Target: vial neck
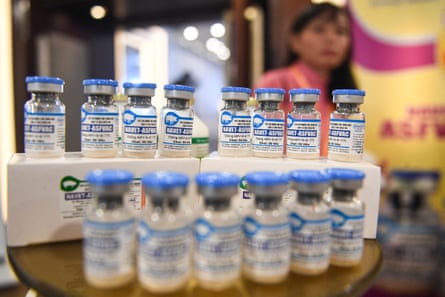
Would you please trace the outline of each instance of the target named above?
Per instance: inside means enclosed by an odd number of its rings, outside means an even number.
[[[281,102],[273,101],[260,101],[259,104],[260,110],[263,111],[275,111],[279,110],[279,103]]]
[[[235,110],[240,111],[246,109],[247,106],[245,101],[235,100],[226,100],[225,103],[224,109]]]
[[[33,100],[39,102],[53,102],[58,100],[59,99],[59,95],[58,93],[48,92],[35,92],[37,93],[32,93],[31,98]]]
[[[310,102],[295,102],[293,103],[294,109],[294,111],[302,113],[309,113],[315,111],[315,108],[314,103]]]
[[[98,195],[97,200],[98,205],[99,207],[107,210],[111,210],[123,207],[123,196],[121,195]]]
[[[128,99],[130,104],[137,106],[151,106],[151,97],[149,96],[129,96]]]
[[[337,103],[336,107],[336,111],[340,113],[358,113],[360,112],[359,105],[360,104],[346,103]]]
[[[229,209],[230,207],[230,199],[204,199],[204,207],[206,210],[215,211],[225,211]]]
[[[355,196],[356,192],[356,191],[353,190],[337,189],[334,188],[332,191],[332,199],[336,201],[344,202],[348,202],[353,200]]]
[[[113,96],[111,95],[98,95],[94,94],[96,95],[88,95],[88,101],[90,104],[99,105],[109,105],[113,103]]]
[[[257,209],[266,210],[273,210],[278,208],[280,204],[280,200],[282,199],[275,197],[268,197],[256,196],[255,199],[255,206]]]
[[[176,98],[167,98],[167,107],[173,109],[177,109],[181,110],[188,109],[190,106],[190,102],[188,99]]]
[[[322,201],[322,193],[305,193],[299,192],[297,196],[297,200],[300,204],[309,205],[316,203],[318,203]]]
[[[160,198],[162,199],[151,199],[151,203],[152,209],[158,212],[163,213],[167,211],[169,211],[176,212],[179,208],[179,199],[173,199],[175,198],[168,199],[164,199]]]

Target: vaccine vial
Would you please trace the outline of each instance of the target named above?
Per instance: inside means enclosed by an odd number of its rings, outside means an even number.
[[[196,219],[194,229],[194,275],[201,287],[211,290],[220,290],[225,289],[233,285],[240,276],[241,264],[241,218],[231,205],[231,199],[238,191],[240,177],[235,174],[223,172],[206,172],[198,174],[195,178],[199,193],[203,201],[203,210],[201,215]]]
[[[338,266],[353,266],[360,263],[362,257],[363,249],[364,208],[364,204],[359,198],[357,194],[362,185],[365,175],[362,171],[353,169],[339,168],[329,168],[328,173],[331,180],[331,192],[332,198],[330,211],[332,223],[331,248],[331,253],[330,264]]]
[[[156,108],[152,105],[151,100],[155,93],[156,84],[150,83],[133,83],[127,82],[123,84],[124,92],[128,97],[128,103],[123,107],[122,120],[122,154],[124,157],[141,158],[154,158],[157,148],[157,113]]]
[[[364,100],[365,92],[361,90],[351,89],[340,89],[332,91],[333,101],[336,105],[336,110],[331,113],[328,140],[328,159],[337,161],[356,162],[362,160],[364,149],[365,127],[365,117],[364,113],[360,111],[360,104],[362,104]]]
[[[140,284],[146,289],[155,293],[167,293],[182,289],[187,283],[191,274],[190,266],[191,262],[191,218],[184,209],[181,201],[186,192],[189,181],[188,176],[182,173],[158,171],[142,175],[142,182],[147,198],[147,206],[143,213],[139,227],[138,276]]]
[[[258,157],[279,158],[283,156],[285,121],[285,114],[283,110],[279,108],[279,104],[283,101],[285,92],[283,89],[275,88],[260,88],[255,90],[256,98],[258,102],[259,106],[255,111],[252,117],[252,125],[253,129],[252,138],[252,155]]]
[[[319,101],[320,90],[316,89],[292,89],[288,92],[293,103],[293,109],[288,113],[287,120],[287,157],[295,159],[318,159],[320,155],[320,123],[321,117],[320,112],[315,109],[315,103]]]
[[[25,80],[27,85],[27,89],[31,94],[31,98],[24,104],[24,132],[25,152],[28,157],[34,158],[57,157],[63,157],[65,150],[65,106],[60,99],[60,95],[63,91],[64,80],[56,77],[34,76],[28,76]]]
[[[250,112],[247,109],[247,103],[249,99],[251,91],[249,88],[237,87],[223,87],[221,90],[224,106],[219,114],[218,131],[219,142],[218,143],[218,155],[225,157],[246,157],[251,155],[251,131],[252,121]]]
[[[83,157],[91,157],[95,158],[104,157],[116,157],[118,152],[118,130],[119,110],[118,106],[114,104],[113,97],[116,93],[116,89],[118,85],[117,81],[104,79],[88,79],[83,81],[84,92],[87,96],[87,102],[83,103],[81,107],[81,149]]]
[[[243,245],[243,272],[246,277],[254,282],[263,283],[277,283],[284,280],[288,274],[290,262],[290,228],[287,210],[282,205],[282,195],[286,192],[288,185],[288,175],[280,172],[266,171],[250,172],[245,177],[249,192],[253,194],[254,202],[253,208],[247,214],[243,223],[244,240]]]
[[[86,212],[83,227],[83,233],[84,237],[83,244],[84,272],[86,280],[90,285],[101,288],[115,288],[131,282],[135,276],[136,225],[136,221],[132,211],[124,204],[124,196],[128,189],[134,175],[129,171],[108,169],[106,170],[95,170],[88,173],[86,177],[92,194],[92,198]]]
[[[323,273],[328,269],[330,261],[330,244],[331,228],[330,209],[328,205],[324,203],[324,196],[330,185],[330,181],[328,175],[323,172],[316,170],[294,170],[289,173],[290,185],[297,193],[297,197],[295,203],[289,206],[289,216],[291,228],[291,270],[296,273],[306,275],[317,275]]]
[[[191,86],[168,84],[164,86],[165,96],[167,100],[167,104],[161,109],[160,116],[159,153],[161,157],[191,157],[192,143],[193,117],[193,111],[191,107],[190,102],[193,97],[195,89]]]

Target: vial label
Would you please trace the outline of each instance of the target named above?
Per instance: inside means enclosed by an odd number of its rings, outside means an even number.
[[[24,124],[25,142],[26,152],[54,151],[61,150],[65,150],[65,113],[35,113],[25,112],[24,117]]]
[[[296,213],[290,213],[291,235],[291,257],[293,264],[302,265],[300,266],[314,269],[326,267],[328,265],[330,257],[331,218],[315,220],[304,219]]]
[[[175,112],[171,111],[165,114],[164,121],[164,130],[161,132],[164,134],[163,141],[163,146],[165,150],[184,151],[191,150],[192,131],[193,125],[193,117],[182,117]]]
[[[187,275],[189,270],[190,238],[190,227],[186,226],[182,228],[170,230],[156,230],[152,228],[146,223],[141,221],[139,231],[139,245],[138,266],[139,272],[143,278],[147,278],[163,282],[177,278],[181,278]]]
[[[231,112],[226,110],[226,111],[221,112],[219,121],[220,123],[220,131],[219,140],[222,149],[250,149],[251,141],[251,117],[247,115],[235,115]]]
[[[252,147],[253,151],[260,152],[277,152],[281,153],[283,151],[284,131],[284,119],[267,119],[262,116],[256,113],[252,118],[253,128]]]
[[[277,276],[276,275],[288,270],[290,258],[290,228],[288,223],[274,224],[261,224],[251,217],[249,216],[245,218],[243,226],[245,238],[244,248],[243,252],[244,258],[244,263],[249,270],[253,270],[265,275]]]
[[[70,175],[66,175],[59,182],[61,194],[59,201],[60,201],[60,213],[63,220],[69,220],[77,218],[84,218],[86,209],[87,209],[90,199],[92,199],[92,195],[90,191],[88,182]],[[145,200],[141,185],[140,179],[134,179],[129,186],[129,191],[125,192],[124,198],[127,203],[132,206],[135,211],[138,211],[144,208],[145,204]]]
[[[307,120],[295,119],[289,113],[287,120],[287,152],[300,153],[319,153],[320,139],[319,133],[320,129],[320,120],[316,119],[312,120]]]
[[[332,227],[331,244],[331,254],[338,260],[349,261],[353,261],[361,258],[363,249],[363,237],[364,219],[364,215],[350,215],[346,214],[340,210],[335,208],[331,210]]]
[[[228,275],[238,274],[241,261],[241,227],[239,224],[221,227],[215,226],[203,218],[198,218],[195,223],[195,240],[194,265],[197,273],[201,278],[216,280],[225,280]]]
[[[130,273],[133,271],[134,263],[135,241],[135,220],[132,219],[120,222],[98,222],[89,220],[85,220],[83,231],[84,233],[84,256],[86,272],[90,275],[97,277],[110,277]]]
[[[81,113],[81,142],[82,150],[101,150],[116,149],[118,140],[118,113],[98,113],[88,112],[82,108]]]
[[[139,115],[130,110],[126,110],[123,114],[123,140],[122,142],[123,146],[123,150],[137,152],[157,149],[157,119],[156,115]]]
[[[328,152],[331,153],[344,154],[356,156],[362,156],[364,148],[365,126],[365,120],[334,119],[330,118],[330,124],[328,146]]]

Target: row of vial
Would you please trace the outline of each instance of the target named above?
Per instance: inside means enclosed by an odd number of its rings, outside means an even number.
[[[183,173],[159,171],[146,174],[141,179],[147,200],[147,204],[140,217],[136,218],[133,212],[125,206],[124,195],[133,177],[131,172],[119,170],[98,170],[90,172],[86,177],[93,195],[93,199],[86,213],[83,229],[84,239],[83,251],[85,278],[91,285],[104,288],[123,285],[131,281],[136,275],[141,285],[151,292],[170,292],[184,287],[193,276],[201,287],[213,290],[220,290],[232,286],[242,274],[247,278],[258,283],[278,283],[287,277],[289,270],[299,274],[316,275],[325,272],[330,264],[340,266],[353,266],[361,262],[363,247],[364,205],[356,195],[362,184],[365,174],[359,170],[332,168],[326,171],[308,170],[297,170],[287,173],[268,171],[249,172],[245,177],[248,189],[255,199],[252,206],[243,216],[231,206],[231,200],[238,192],[240,177],[235,174],[224,172],[209,172],[197,174],[195,180],[201,200],[200,210],[195,213],[187,210],[182,202],[190,179]],[[297,200],[287,207],[282,205],[282,197],[289,187],[296,190]],[[330,199],[325,198],[328,191]]]
[[[126,157],[150,158],[155,156],[157,149],[161,157],[191,157],[193,114],[190,103],[194,93],[194,87],[178,85],[165,85],[164,90],[167,103],[160,112],[159,131],[156,108],[150,103],[157,85],[149,83],[123,83],[124,92],[129,98],[122,112],[122,122],[119,124],[119,108],[112,101],[119,83],[113,80],[89,79],[83,81],[84,91],[88,98],[81,108],[81,151],[85,157],[115,157],[118,153],[117,145],[119,125],[122,125],[122,155]],[[318,159],[320,155],[320,139],[321,115],[314,107],[319,98],[320,91],[316,89],[293,89],[289,91],[294,107],[285,120],[285,112],[278,107],[284,98],[285,90],[275,88],[260,88],[255,90],[255,96],[259,105],[252,113],[246,108],[251,92],[250,88],[234,87],[225,87],[220,90],[225,104],[219,114],[218,125],[218,151],[220,156],[229,156],[283,157],[283,151],[287,151],[287,157],[299,159]],[[63,80],[54,77],[26,77],[28,91],[32,93],[32,98],[25,103],[25,152],[31,157],[62,156],[65,149],[65,107],[58,97],[63,90]],[[360,90],[333,90],[333,100],[337,105],[336,110],[331,114],[328,147],[328,159],[344,161],[360,161],[363,156],[365,123],[364,114],[360,112],[359,105],[363,102],[364,92]]]

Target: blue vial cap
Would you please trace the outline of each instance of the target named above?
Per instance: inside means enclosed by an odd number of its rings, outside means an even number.
[[[185,187],[189,184],[189,179],[187,175],[182,173],[177,172],[161,171],[157,171],[159,172],[154,172],[146,174],[141,178],[143,185],[148,188],[169,189],[179,187]]]
[[[108,79],[85,79],[87,80],[83,80],[83,86],[96,86],[94,85],[109,86],[116,87],[118,86],[118,82],[114,80]]]
[[[326,170],[331,180],[363,180],[365,177],[365,173],[359,170],[343,168],[331,168]]]
[[[289,173],[289,180],[295,182],[302,183],[315,184],[322,183],[326,183],[330,181],[330,179],[328,175],[322,171],[316,170],[294,170]]]
[[[412,180],[424,178],[430,179],[434,181],[438,181],[440,178],[440,173],[439,171],[429,170],[410,170],[396,169],[391,171],[390,175],[393,177],[405,180]]]
[[[123,84],[123,88],[138,88],[151,89],[155,89],[157,85],[154,83],[138,83],[126,82],[124,83]]]
[[[271,171],[259,171],[255,172],[252,172],[248,173],[245,177],[248,184],[256,186],[265,186],[284,185],[288,183],[288,175],[284,173]]]
[[[285,90],[280,88],[257,88],[259,89],[255,89],[255,94],[263,94],[267,93],[272,94],[278,94],[283,95],[285,94]]]
[[[64,80],[60,78],[56,77],[38,76],[28,76],[25,78],[25,82],[28,83],[42,83],[53,84],[62,85],[64,84]]]
[[[250,95],[251,94],[251,90],[250,88],[240,87],[229,86],[221,88],[221,92],[224,93],[228,92],[237,93],[245,93]]]
[[[361,96],[365,96],[365,91],[356,89],[335,89],[337,90],[333,90],[332,93],[333,96],[342,95],[348,95]]]
[[[103,170],[96,170],[92,171],[87,174],[86,179],[88,182],[90,184],[98,186],[111,185],[118,185],[127,184],[131,182],[133,178],[133,174],[129,171],[125,170],[111,169],[105,169]]]
[[[164,86],[164,90],[173,91],[179,91],[194,92],[195,90],[195,88],[191,86],[184,85],[172,84],[167,84],[165,85]]]
[[[206,173],[201,173],[195,176],[195,181],[198,186],[203,186],[219,188],[220,187],[230,187],[237,186],[240,181],[240,177],[236,174],[225,172],[204,172]]]
[[[297,88],[289,90],[289,95],[300,94],[320,95],[320,91],[319,89],[303,88]]]

